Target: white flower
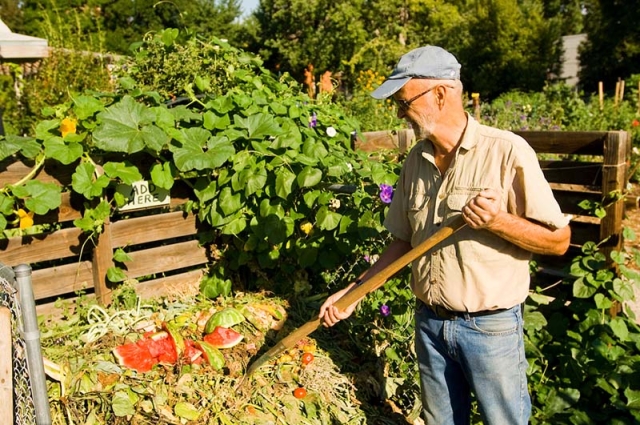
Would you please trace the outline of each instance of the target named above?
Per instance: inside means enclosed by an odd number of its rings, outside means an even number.
[[[632,151],[634,155],[639,155],[640,153],[640,149],[637,147],[633,147]]]
[[[339,208],[340,206],[341,205],[339,200],[335,198],[334,198],[329,201],[329,206],[330,208],[335,210]]]
[[[353,169],[353,165],[349,163],[346,163],[346,165],[350,173]]]
[[[337,133],[336,129],[333,127],[331,126],[326,129],[327,136],[328,135],[330,137],[335,137]]]

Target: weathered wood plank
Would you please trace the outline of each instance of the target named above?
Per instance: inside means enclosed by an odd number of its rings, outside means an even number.
[[[112,237],[111,242],[113,248],[139,244],[192,235],[198,232],[195,215],[181,212],[172,212],[163,214],[151,215],[123,220],[117,221],[112,223],[111,228]]]
[[[138,283],[135,287],[135,291],[139,295],[141,299],[149,299],[164,296],[196,295],[199,291],[199,283],[204,273],[204,269],[198,269],[175,275]]]
[[[14,157],[9,157],[0,162],[0,188],[8,184],[14,184],[30,173],[35,165],[33,161],[24,159],[18,159]],[[51,183],[55,183],[61,186],[67,186],[71,184],[71,177],[75,169],[76,165],[64,165],[54,160],[46,160],[43,168],[36,174],[36,179],[43,182]]]
[[[546,180],[551,183],[555,183],[572,184],[588,186],[600,186],[602,179],[602,162],[557,161],[552,161],[540,160],[540,165]]]
[[[513,131],[524,138],[534,149],[538,153],[576,154],[583,155],[603,155],[603,144],[607,136],[607,132],[598,132],[594,131],[580,132],[558,131]],[[353,148],[365,151],[373,151],[381,149],[399,149],[401,140],[415,140],[413,129],[396,130],[370,132],[365,132],[355,137],[352,143]]]
[[[130,278],[152,275],[208,263],[210,260],[204,247],[200,246],[197,240],[184,242],[157,247],[139,251],[128,253],[132,260],[126,264],[127,269],[124,273]]]
[[[583,132],[575,131],[514,131],[514,133],[519,135],[525,139],[533,148],[538,154],[543,153],[569,154],[588,155],[603,155],[603,145],[608,132],[588,131]]]
[[[0,240],[1,258],[2,262],[9,266],[15,266],[22,263],[35,263],[66,258],[80,255],[83,249],[88,250],[92,249],[91,242],[84,245],[86,238],[83,234],[82,230],[77,228],[69,228],[43,234],[30,236],[14,237],[8,239]]]
[[[37,270],[34,270],[32,274],[34,297],[37,300],[55,297],[79,291],[88,288],[93,288],[93,275],[91,261],[81,261],[83,262],[74,263]]]

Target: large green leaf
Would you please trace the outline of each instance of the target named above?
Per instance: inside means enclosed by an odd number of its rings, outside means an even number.
[[[237,193],[233,193],[232,189],[229,187],[224,187],[220,193],[218,200],[218,204],[223,213],[228,216],[234,213],[240,209],[243,205],[241,194]]]
[[[322,206],[318,211],[316,215],[316,222],[321,229],[328,230],[333,230],[339,225],[342,215],[338,213],[334,212],[330,210],[326,206]]]
[[[276,245],[281,243],[285,241],[287,234],[287,229],[286,222],[277,216],[275,215],[268,215],[262,222],[264,226],[264,232],[267,238],[270,243]]]
[[[311,187],[317,185],[322,179],[322,174],[321,170],[307,166],[298,174],[297,178],[297,182],[300,187]]]
[[[275,120],[273,116],[262,113],[258,113],[244,118],[240,116],[235,116],[234,118],[237,127],[246,129],[248,132],[249,139],[256,139],[260,140],[272,136],[279,136],[283,131]]]
[[[170,190],[173,186],[174,182],[173,169],[170,162],[160,164],[158,163],[152,165],[150,173],[152,181],[156,186],[165,189]]]
[[[105,106],[100,100],[90,96],[81,95],[73,98],[74,105],[75,103],[74,112],[78,119],[84,120],[92,116],[97,112],[104,110]]]
[[[226,137],[209,140],[211,133],[204,129],[198,128],[181,129],[179,137],[180,146],[171,145],[170,148],[174,154],[174,160],[177,167],[180,171],[214,169],[221,166],[235,153],[235,149]],[[207,150],[203,149],[207,145]]]
[[[14,201],[12,197],[10,197],[6,196],[1,193],[0,194],[0,214],[5,215],[9,215],[13,213],[14,205]]]
[[[161,129],[151,123],[156,116],[154,112],[136,101],[131,96],[125,96],[121,101],[111,106],[98,115],[102,123],[94,132],[93,138],[97,147],[108,152],[116,152],[135,153],[148,147],[159,152],[169,141],[169,136]]]
[[[23,199],[26,207],[37,214],[43,215],[54,209],[58,208],[61,203],[61,187],[53,183],[46,183],[35,180],[30,180],[22,186],[14,187],[12,190],[14,195],[19,198]]]
[[[293,184],[297,176],[287,168],[282,167],[276,170],[275,175],[276,173],[276,195],[281,198],[286,199],[292,191]]]
[[[204,122],[204,127],[209,130],[217,129],[222,130],[230,126],[231,122],[228,114],[224,114],[220,116],[216,115],[213,111],[208,111],[203,114]]]
[[[82,145],[78,143],[65,143],[61,137],[55,136],[44,141],[45,155],[48,158],[52,158],[57,160],[61,163],[67,165],[72,163],[81,157],[84,152],[84,149]]]
[[[28,158],[33,158],[41,151],[40,145],[36,140],[30,137],[24,137],[9,135],[3,139],[0,135],[0,161],[3,160],[20,151]]]
[[[94,182],[94,177],[95,167],[89,163],[80,163],[72,176],[72,186],[75,191],[84,195],[88,199],[92,199],[102,194],[104,189],[109,185],[110,179],[104,175],[100,175]]]
[[[139,171],[137,167],[127,160],[123,162],[107,162],[104,166],[104,171],[107,176],[113,179],[118,178],[122,180],[125,184],[130,185],[137,181],[142,180],[142,175]]]

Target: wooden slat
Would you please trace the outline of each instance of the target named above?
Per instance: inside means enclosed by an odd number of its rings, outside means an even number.
[[[61,186],[67,186],[71,184],[71,177],[77,165],[73,164],[66,166],[54,160],[47,160],[43,169],[39,170],[36,176],[36,180],[49,183],[55,183]],[[10,157],[0,162],[0,188],[8,184],[14,184],[27,175],[32,171],[34,165],[34,161],[24,160],[16,160],[16,158]]]
[[[192,214],[186,215],[182,212],[175,212],[171,213],[152,215],[113,222],[111,226],[112,237],[111,242],[113,248],[139,244],[192,235],[197,234],[196,217]]]
[[[0,247],[2,251],[0,258],[3,263],[9,266],[15,266],[22,263],[35,263],[77,256],[81,253],[85,239],[82,230],[77,228],[68,228],[45,234],[31,236],[15,237],[8,239],[0,240]],[[90,241],[83,247],[88,252],[92,247]]]
[[[547,161],[541,160],[540,165],[547,181],[551,183],[557,183],[572,184],[588,186],[600,186],[602,179],[602,162],[589,162],[567,161]]]
[[[86,288],[93,288],[93,277],[91,261],[83,261],[78,263],[74,263],[43,269],[33,271],[32,276],[34,299],[39,300],[76,292]]]
[[[139,295],[141,299],[150,299],[165,296],[196,295],[199,291],[199,283],[203,275],[204,269],[198,269],[175,275],[138,283],[135,287],[135,291]]]
[[[70,299],[60,301],[60,300],[53,301],[40,304],[36,303],[36,312],[38,316],[43,316],[46,318],[56,319],[61,317],[66,314],[72,315],[75,312],[77,303],[79,298],[75,297]],[[92,290],[90,288],[84,296],[83,294],[83,299],[92,300],[95,298],[95,294],[89,292]]]
[[[594,131],[590,132],[546,131],[513,131],[524,138],[534,149],[538,153],[576,154],[583,155],[603,155],[603,144],[607,136],[607,132]],[[398,149],[400,145],[399,139],[410,140],[414,139],[413,130],[408,129],[393,131],[386,131],[366,132],[352,141],[354,149],[373,151],[381,149]]]
[[[180,269],[208,263],[210,261],[207,255],[207,250],[199,245],[197,240],[185,242],[157,247],[139,251],[128,253],[132,260],[126,263],[126,268],[125,273],[130,278],[136,278]]]
[[[590,131],[586,132],[558,131],[514,131],[514,133],[519,135],[525,139],[533,148],[538,154],[543,153],[571,154],[588,155],[603,155],[603,144],[607,136],[607,132]]]

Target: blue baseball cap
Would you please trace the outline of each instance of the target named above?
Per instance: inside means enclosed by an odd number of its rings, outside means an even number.
[[[440,47],[434,46],[425,46],[413,50],[402,56],[392,73],[378,88],[371,93],[371,96],[377,99],[384,99],[389,97],[399,90],[412,78],[421,78],[445,80],[455,80],[460,78],[460,70],[461,66],[458,62],[455,56]]]

